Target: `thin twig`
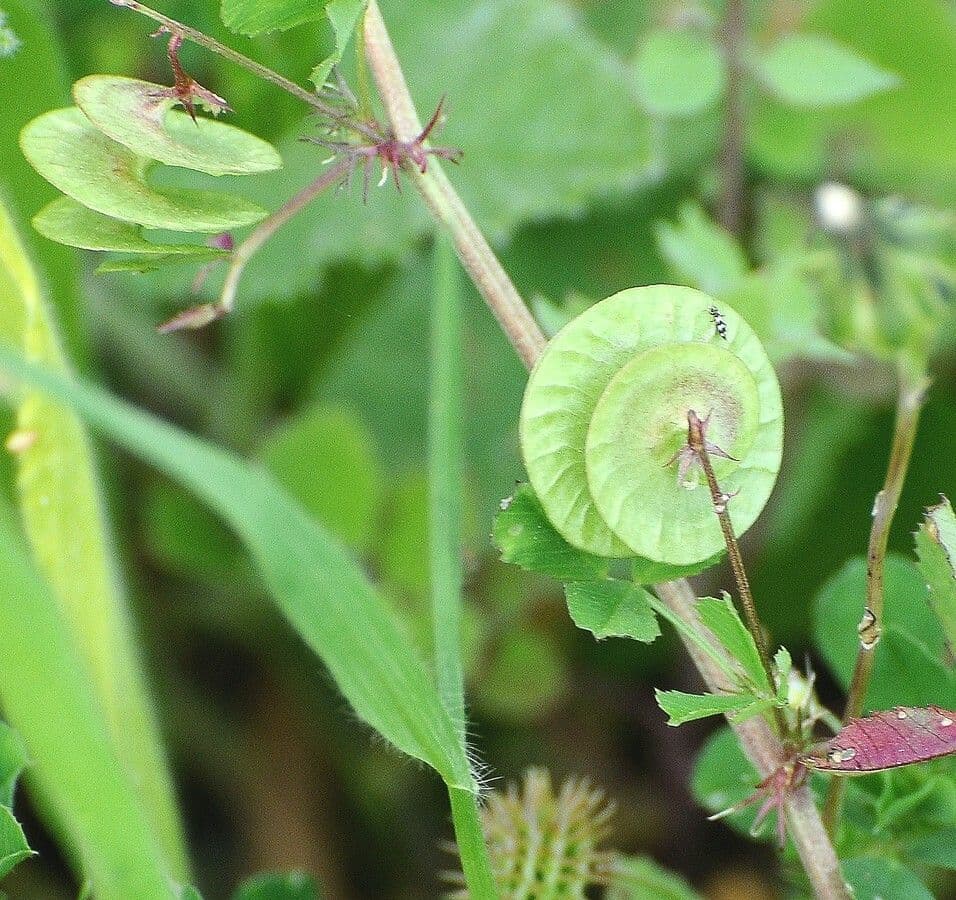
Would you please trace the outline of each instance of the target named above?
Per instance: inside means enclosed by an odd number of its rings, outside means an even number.
[[[867,553],[866,594],[863,616],[858,627],[859,646],[843,718],[844,724],[862,713],[874,666],[876,650],[882,633],[884,609],[884,567],[890,531],[906,476],[917,431],[920,414],[928,382],[922,374],[915,375],[901,368],[900,382],[890,457],[883,487],[876,497]],[[831,835],[838,820],[845,788],[845,779],[834,777],[829,784],[823,818]]]
[[[792,838],[815,894],[821,900],[850,900],[850,894],[841,873],[837,856],[824,828],[808,786],[805,784],[789,793],[785,802],[785,808]],[[754,717],[744,722],[731,725],[744,751],[762,779],[768,777],[787,762],[787,754],[763,717]],[[705,630],[697,617],[695,606],[696,596],[685,578],[654,586],[658,596],[677,615],[698,629]],[[733,689],[721,668],[695,644],[684,641],[688,652],[709,690],[716,693],[726,693]]]
[[[463,264],[523,362],[530,370],[545,348],[547,340],[436,160],[430,161],[425,172],[409,173],[434,217],[450,231]],[[369,0],[364,22],[366,56],[393,131],[399,139],[412,140],[422,128],[376,1]],[[827,900],[849,900],[850,896],[840,873],[838,860],[806,785],[789,796],[786,806],[794,842],[816,895]],[[783,748],[763,719],[756,718],[734,727],[745,751],[764,778],[785,762]],[[693,592],[685,579],[656,586],[661,599],[686,621],[695,621]],[[718,666],[690,642],[688,651],[712,691],[728,690]]]
[[[165,15],[135,0],[109,0],[113,5],[129,9],[155,21],[168,31],[217,54],[276,86],[310,106],[324,116],[371,139],[377,140],[379,136],[373,129],[349,117],[344,117],[341,111],[314,93],[302,87],[269,68],[197,30]]]
[[[734,235],[739,232],[744,206],[744,161],[746,137],[746,101],[745,90],[746,70],[743,57],[746,38],[746,0],[727,0],[723,31],[723,38],[727,79],[724,121],[721,152],[721,190],[718,213],[720,224]]]
[[[201,327],[226,315],[234,308],[238,286],[245,267],[262,246],[285,224],[318,196],[347,176],[352,167],[352,162],[347,157],[328,169],[288,200],[277,210],[261,222],[231,254],[230,263],[219,299],[215,302],[192,307],[178,314],[158,327],[159,333],[168,333],[184,329]]]
[[[424,172],[414,166],[406,166],[406,171],[435,217],[451,234],[460,260],[526,366],[531,367],[545,347],[546,338],[436,159],[430,159]],[[364,39],[367,59],[393,132],[399,141],[413,141],[423,129],[376,2],[370,0],[364,20]]]
[[[705,424],[693,410],[688,410],[688,448],[693,452],[705,475],[710,492],[714,510],[718,518],[742,605],[747,627],[756,644],[761,662],[771,690],[776,694],[777,686],[771,663],[764,630],[756,609],[745,568],[728,510],[728,504],[732,498],[721,490],[715,476],[705,436]],[[787,737],[787,728],[780,710],[776,705],[773,709],[777,727],[781,738]]]

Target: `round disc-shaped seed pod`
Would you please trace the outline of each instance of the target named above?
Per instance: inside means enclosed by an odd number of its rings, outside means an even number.
[[[641,557],[671,565],[694,565],[722,551],[723,539],[708,486],[698,466],[679,479],[676,455],[686,444],[689,409],[707,421],[706,440],[734,459],[715,453],[709,455],[721,490],[732,497],[726,505],[738,535],[752,524],[768,499],[781,463],[783,418],[778,381],[761,344],[747,324],[730,307],[716,307],[711,297],[690,288],[664,285],[625,290],[593,306],[555,335],[532,372],[524,396],[520,426],[522,450],[529,478],[552,524],[572,545],[604,557]]]

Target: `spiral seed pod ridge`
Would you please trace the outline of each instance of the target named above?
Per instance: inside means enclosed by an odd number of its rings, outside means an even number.
[[[751,525],[769,498],[781,461],[783,420],[779,384],[759,339],[734,310],[720,306],[718,330],[713,299],[691,288],[663,285],[624,290],[593,306],[555,335],[531,374],[523,402],[520,425],[522,451],[529,478],[552,524],[573,546],[604,557],[638,557],[675,566],[693,565],[713,557],[724,545],[710,495],[698,472],[680,481],[675,460],[686,440],[689,409],[707,420],[708,440],[727,454],[712,458],[715,476],[730,498],[730,516],[739,535]]]

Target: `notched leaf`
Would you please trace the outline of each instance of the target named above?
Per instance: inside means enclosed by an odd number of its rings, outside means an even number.
[[[92,75],[77,81],[72,88],[75,101],[96,128],[138,155],[173,166],[188,168],[214,176],[252,174],[275,170],[282,166],[281,157],[269,143],[237,127],[207,118],[192,118],[188,113],[171,109],[175,104],[183,101],[172,88],[136,79],[118,76]]]
[[[578,627],[591,631],[596,638],[615,637],[628,637],[647,643],[653,642],[661,633],[647,593],[642,587],[623,581],[606,579],[602,581],[570,583],[566,587],[566,594],[570,615]]]
[[[805,766],[838,774],[864,774],[903,766],[956,754],[956,713],[936,706],[924,707],[900,707],[850,721],[835,737],[814,747],[799,760]]]

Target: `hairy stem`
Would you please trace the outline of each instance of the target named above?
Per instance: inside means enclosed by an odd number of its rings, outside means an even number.
[[[430,160],[426,172],[409,172],[434,217],[450,231],[462,263],[526,366],[531,369],[546,345],[547,340],[436,160]],[[422,128],[376,1],[369,0],[364,22],[366,56],[391,125],[398,139],[413,140]],[[836,855],[806,786],[795,791],[787,802],[787,814],[796,847],[817,896],[829,900],[848,900],[850,896],[840,873]],[[762,719],[754,719],[734,727],[747,754],[764,777],[777,769],[785,760],[782,746]],[[693,592],[685,579],[657,586],[660,598],[678,615],[690,622],[695,621]],[[685,642],[692,658],[711,690],[726,691],[730,686],[721,676],[721,668],[692,642]]]
[[[882,633],[884,608],[884,566],[890,532],[908,469],[926,389],[927,381],[921,370],[917,375],[901,364],[899,378],[899,388],[890,457],[883,486],[875,501],[867,554],[866,589],[864,611],[858,629],[860,641],[843,718],[844,724],[862,713],[874,666],[876,650]],[[836,827],[845,790],[845,779],[834,777],[829,784],[824,812],[824,820],[831,835]]]
[[[776,692],[777,686],[771,663],[764,630],[756,609],[742,557],[727,507],[732,498],[721,490],[715,476],[705,438],[705,424],[693,410],[688,410],[688,446],[703,469],[709,488],[714,509],[721,528],[743,609],[747,627],[756,644],[761,662],[771,690]],[[776,726],[781,737],[787,737],[787,729],[780,709],[775,706],[773,710]]]
[[[168,32],[203,47],[245,69],[262,79],[269,82],[312,107],[321,114],[373,139],[379,138],[375,132],[361,123],[344,119],[340,111],[313,92],[304,88],[271,69],[255,61],[198,30],[169,17],[135,0],[109,0],[113,5],[129,9],[157,22]]]
[[[461,413],[463,402],[461,303],[455,254],[447,236],[437,234],[432,304],[428,468],[429,498],[429,548],[432,626],[436,679],[439,693],[459,732],[461,743],[466,742],[464,683],[461,659],[461,632],[463,576],[461,554],[461,516],[464,443]],[[463,873],[472,898],[495,898],[496,889],[474,793],[450,787],[449,798]]]
[[[816,896],[822,900],[849,900],[850,894],[840,871],[838,859],[806,784],[787,795],[785,806],[791,836]],[[731,724],[745,753],[762,778],[766,778],[787,762],[787,756],[780,742],[762,717],[755,717],[741,723]],[[654,586],[657,594],[673,613],[700,630],[705,630],[697,618],[694,606],[695,596],[687,581],[683,579]],[[696,645],[685,640],[685,646],[708,688],[715,693],[727,692],[733,688],[720,666]]]
[[[721,155],[721,189],[718,213],[720,224],[734,235],[739,232],[744,206],[744,161],[746,130],[746,99],[744,91],[746,72],[743,56],[746,37],[746,0],[727,0],[723,31],[723,38],[727,75],[727,83]]]
[[[530,367],[544,349],[546,338],[436,159],[431,158],[424,173],[416,166],[407,166],[406,170],[433,215],[450,233],[460,260],[526,366]],[[364,37],[366,57],[389,121],[397,139],[411,142],[421,133],[422,127],[386,28],[375,0],[370,0],[364,20]]]

